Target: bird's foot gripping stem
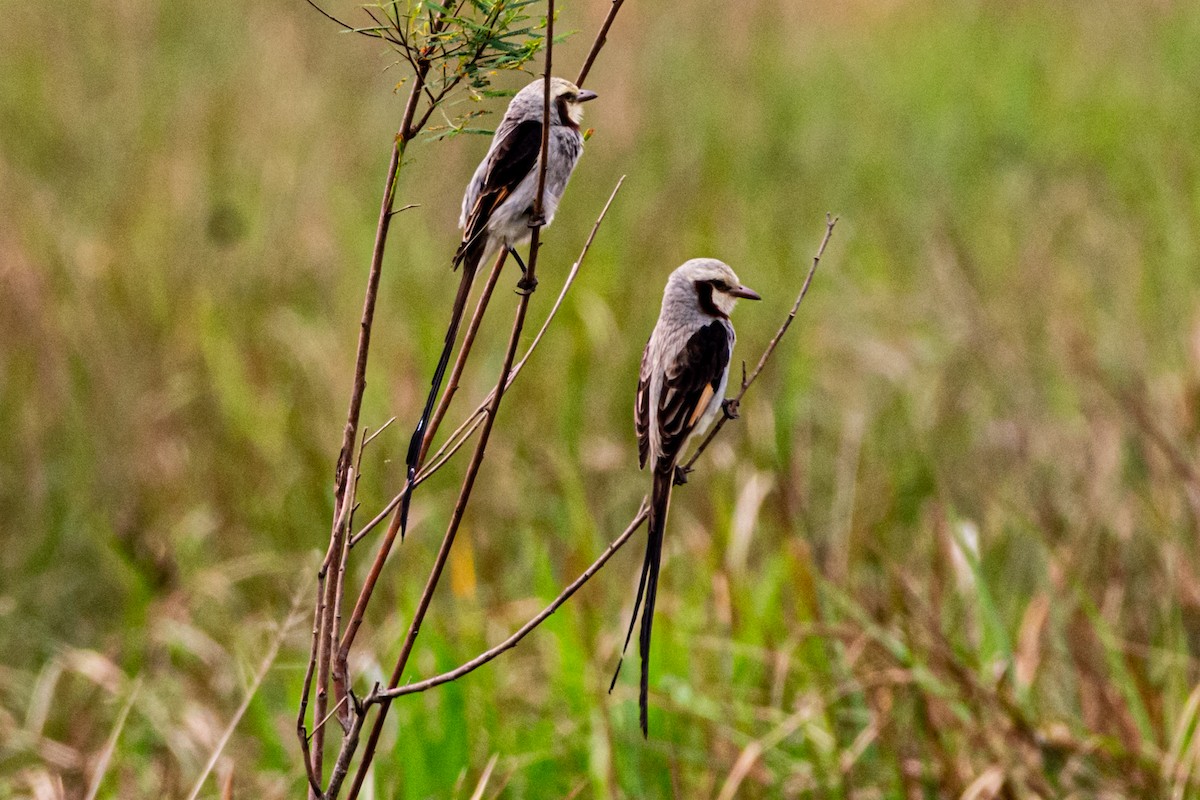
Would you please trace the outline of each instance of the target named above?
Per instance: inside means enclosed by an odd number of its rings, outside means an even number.
[[[538,284],[536,277],[530,276],[526,265],[514,247],[507,248],[521,270],[522,277],[517,284],[516,293],[523,296],[532,294]]]
[[[680,486],[685,485],[688,481],[688,475],[692,470],[692,468],[680,465],[677,465],[674,470],[673,482],[675,486]]]
[[[722,401],[721,409],[726,419],[735,420],[740,417],[739,410],[739,401],[735,398],[729,398]]]

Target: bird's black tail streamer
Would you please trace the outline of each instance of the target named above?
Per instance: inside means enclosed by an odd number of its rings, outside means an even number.
[[[403,542],[406,533],[410,502],[427,427],[457,338],[457,334],[471,290],[472,282],[486,249],[486,237],[476,235],[463,242],[455,256],[454,267],[463,266],[459,287],[452,309],[452,316],[446,334],[443,348],[420,419],[412,435],[406,456],[406,482],[400,503],[400,535]]]
[[[609,688],[610,693],[615,686],[640,608],[642,613],[639,637],[640,679],[639,686],[639,722],[644,736],[648,736],[648,707],[649,661],[653,619],[661,561],[665,525],[673,482],[673,470],[655,471],[652,489],[646,552],[630,624],[619,661]]]

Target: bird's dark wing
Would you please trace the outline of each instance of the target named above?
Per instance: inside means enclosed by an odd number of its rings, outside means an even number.
[[[647,344],[642,359],[635,402],[634,417],[638,446],[639,464],[640,468],[644,468],[648,457],[650,444],[649,436],[650,414],[650,375],[651,371],[649,342]]]
[[[720,384],[729,363],[733,336],[727,320],[719,319],[701,328],[691,336],[674,364],[668,367],[658,405],[657,419],[663,456],[672,466],[694,427],[709,405]]]
[[[517,124],[507,131],[501,133],[501,137],[489,155],[482,186],[468,217],[464,232],[463,244],[460,248],[460,255],[484,233],[492,213],[520,184],[535,167],[541,146],[542,124],[540,120],[528,120]]]

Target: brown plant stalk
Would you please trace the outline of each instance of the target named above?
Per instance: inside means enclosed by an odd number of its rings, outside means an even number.
[[[495,393],[470,461],[445,534],[424,589],[420,597],[387,687],[392,690],[399,684],[426,614],[452,548],[472,493],[509,378],[530,302],[537,285],[536,270],[540,245],[540,233],[545,221],[543,200],[549,147],[553,42],[554,0],[547,0],[547,27],[545,43],[543,130],[539,161],[538,189],[534,196],[531,220],[531,236],[523,286]],[[391,701],[385,697],[379,703],[379,710],[374,721],[349,793],[350,800],[357,798],[377,746]],[[331,785],[330,797],[335,796]]]
[[[422,130],[439,104],[462,77],[444,83],[440,91],[431,91],[427,82],[431,63],[415,50],[410,52],[397,21],[388,20],[396,36],[386,32],[387,25],[372,15],[379,28],[356,30],[385,39],[400,47],[415,73],[390,160],[364,304],[350,405],[335,474],[334,518],[328,551],[319,572],[312,645],[297,723],[312,798],[336,798],[354,756],[368,709],[349,693],[348,654],[391,544],[386,537],[353,611],[345,634],[339,644],[346,564],[351,547],[388,513],[387,509],[353,537],[352,521],[355,504],[351,482],[358,480],[350,462],[358,432],[370,338],[386,240],[393,210],[396,187],[406,145]],[[512,364],[528,310],[529,294],[520,300],[502,373],[494,391],[458,430],[468,429],[449,449],[439,450],[435,465],[419,472],[413,484],[421,482],[443,465],[478,430],[482,430],[444,545],[397,662],[396,674],[402,673],[467,504],[503,394],[531,354],[559,306],[599,226],[599,219],[549,318],[516,368]],[[540,235],[542,196],[545,180],[554,9],[552,0],[548,3],[545,82],[546,99],[541,166],[532,227],[527,283],[533,283]],[[439,401],[437,423],[442,421],[451,401],[502,264],[500,259],[482,295],[455,366],[454,376]],[[346,733],[326,792],[321,792],[325,723],[336,714]],[[580,85],[600,51],[623,0],[615,0],[580,72]],[[376,719],[350,795],[356,796],[370,761],[386,709],[385,705]],[[317,686],[313,733],[306,732],[305,722],[314,672]],[[443,24],[443,13],[431,11],[429,23],[435,35]],[[328,712],[327,687],[331,678],[338,703]],[[438,426],[433,425],[423,444],[422,461]],[[427,99],[427,107],[418,115],[421,97]],[[345,29],[354,30],[322,11]]]
[[[358,596],[348,624],[337,651],[335,662],[335,680],[340,680],[343,688],[348,692],[348,655],[363,621],[367,606],[400,528],[400,517],[396,514],[384,538]],[[504,262],[505,251],[497,259],[488,278],[467,332],[463,348],[455,365],[455,376],[459,374],[470,348],[468,343],[473,341]],[[349,707],[343,722],[344,729],[349,723]],[[347,538],[347,546],[351,548],[357,539]]]
[[[314,719],[320,721],[326,717],[328,698],[327,692],[334,640],[337,634],[333,617],[334,605],[328,595],[331,589],[324,581],[329,569],[336,575],[342,572],[342,556],[346,550],[340,537],[349,535],[344,524],[347,519],[346,493],[350,463],[356,440],[366,379],[370,341],[386,243],[392,218],[398,176],[407,145],[418,133],[432,112],[432,106],[418,123],[414,122],[430,65],[426,59],[414,65],[414,77],[390,155],[365,295],[355,362],[355,369],[347,418],[334,475],[334,513],[330,547],[318,584],[318,631],[310,658],[316,660],[317,686]],[[297,731],[307,758],[311,758],[311,769],[306,768],[313,797],[320,797],[319,787],[323,773],[324,725],[315,725],[310,752],[304,721],[309,689],[306,680]],[[440,14],[433,24],[435,28],[440,24]]]

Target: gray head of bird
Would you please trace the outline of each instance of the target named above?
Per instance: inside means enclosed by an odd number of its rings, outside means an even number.
[[[573,83],[560,77],[552,77],[550,82],[551,110],[551,124],[577,128],[583,119],[582,104],[596,98],[597,94],[593,91],[580,89]],[[539,119],[543,116],[545,83],[543,78],[537,78],[519,91],[511,100],[507,114],[524,119]]]
[[[673,272],[668,281],[667,298],[673,294],[685,302],[694,302],[701,312],[716,317],[728,317],[739,299],[761,300],[761,295],[743,284],[730,266],[716,259],[698,258],[687,261]]]

